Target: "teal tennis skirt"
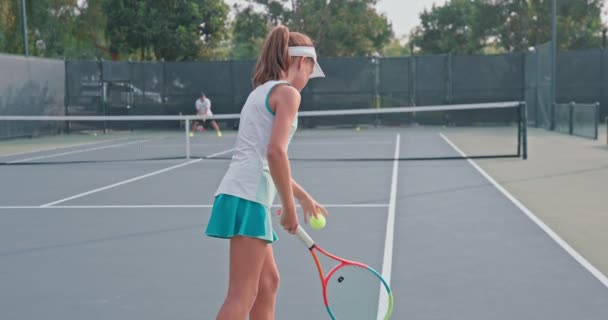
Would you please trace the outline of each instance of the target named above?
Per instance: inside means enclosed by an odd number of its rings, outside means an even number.
[[[261,204],[238,197],[225,194],[219,194],[215,198],[210,218],[205,232],[208,236],[228,239],[237,236],[242,236],[261,239],[269,243],[275,242],[278,238],[272,227],[270,209]]]

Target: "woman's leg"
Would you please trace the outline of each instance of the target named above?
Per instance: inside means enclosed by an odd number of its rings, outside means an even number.
[[[265,257],[259,280],[258,290],[255,302],[250,312],[250,320],[274,320],[275,316],[275,305],[277,293],[279,286],[279,274],[274,257],[272,246],[268,245],[266,251],[266,259]]]
[[[256,299],[258,292],[258,286],[262,269],[267,253],[267,244],[264,240],[246,237],[238,236],[230,239],[230,264],[228,294],[217,316],[216,320],[246,320],[247,317]]]

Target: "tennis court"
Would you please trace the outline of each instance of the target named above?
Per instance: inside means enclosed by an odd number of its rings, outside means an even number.
[[[608,281],[588,266],[538,220],[528,210],[484,173],[472,159],[415,160],[422,157],[462,158],[481,149],[493,155],[520,150],[517,127],[497,128],[485,133],[441,126],[432,128],[412,126],[328,128],[300,129],[290,148],[294,178],[328,209],[331,215],[325,230],[309,232],[323,247],[343,257],[367,262],[390,282],[396,300],[392,319],[603,319],[608,315]],[[184,152],[184,136],[163,134],[152,136],[119,136],[101,141],[82,135],[77,142],[43,142],[49,148],[16,150],[2,157],[1,175],[0,230],[0,309],[5,319],[213,319],[224,296],[227,282],[228,241],[207,238],[203,235],[215,190],[227,167],[236,131],[227,131],[221,139],[209,132],[195,135],[189,142],[194,158],[171,157]],[[274,246],[281,277],[276,319],[326,319],[317,274],[309,255],[299,241],[280,229],[277,218],[274,224],[280,239]],[[516,157],[495,161],[525,161]],[[165,159],[145,160],[155,156]]]

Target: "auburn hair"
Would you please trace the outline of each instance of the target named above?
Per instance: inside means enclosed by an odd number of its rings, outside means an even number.
[[[287,71],[291,62],[288,50],[289,46],[314,46],[313,42],[308,36],[298,32],[290,32],[286,26],[277,26],[270,31],[264,42],[261,53],[257,61],[255,68],[254,76],[252,81],[254,88],[268,81],[280,79]]]

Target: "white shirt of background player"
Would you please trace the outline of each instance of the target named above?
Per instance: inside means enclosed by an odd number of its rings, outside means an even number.
[[[200,98],[196,100],[195,105],[197,111],[197,115],[202,115],[203,121],[204,123],[209,116],[213,116],[211,109],[211,101],[203,94]],[[221,137],[222,135],[221,131],[217,123],[213,120],[211,120],[211,125],[217,133],[218,137]],[[190,133],[190,137],[192,137],[194,133],[198,129],[199,121],[193,121],[192,128]],[[201,128],[204,130],[204,127]]]
[[[195,104],[198,116],[199,115],[211,116],[213,115],[211,109],[211,101],[205,96],[203,96],[198,99],[197,99]]]

